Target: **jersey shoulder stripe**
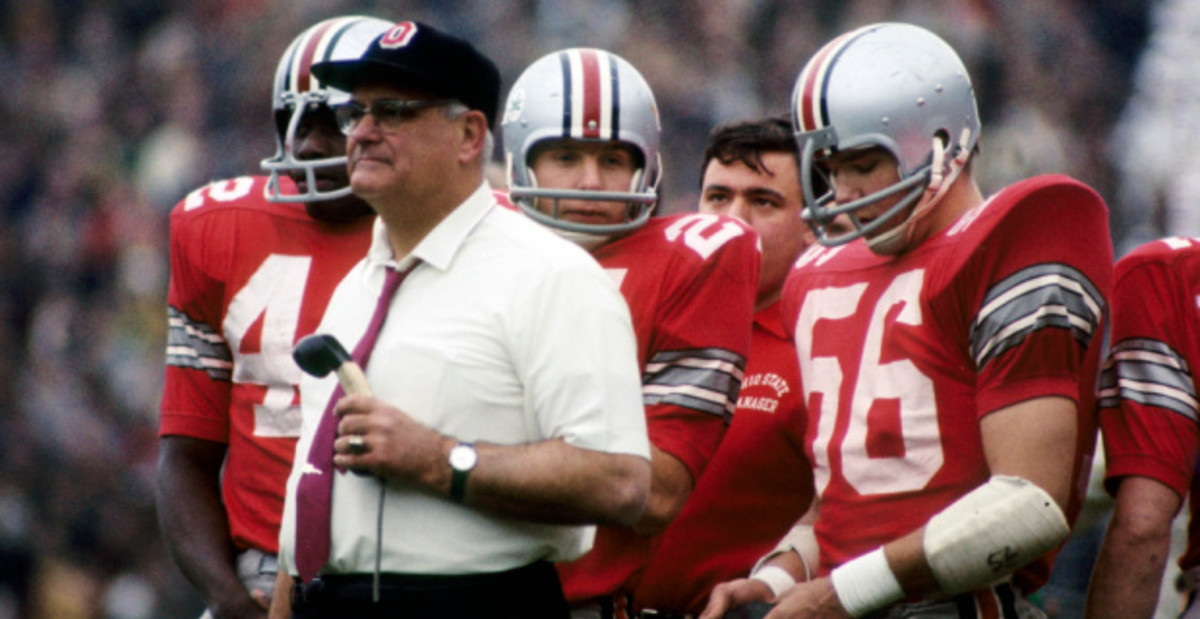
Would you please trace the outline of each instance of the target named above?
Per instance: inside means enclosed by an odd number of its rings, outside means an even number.
[[[166,364],[170,366],[205,371],[213,380],[230,381],[232,368],[232,354],[226,341],[222,335],[203,322],[191,319],[187,314],[173,307],[168,307],[168,339],[166,353]]]
[[[1079,270],[1065,264],[1037,264],[1022,269],[992,286],[988,291],[972,326],[970,337],[971,352],[977,368],[981,368],[1005,351],[1016,346],[1035,331],[1049,327],[1069,329],[1080,344],[1087,345],[1098,330],[1103,316],[1105,300],[1098,288]]]
[[[678,351],[665,351],[655,354],[646,365],[643,376],[643,403],[647,406],[655,404],[671,404],[719,416],[727,420],[732,417],[745,368],[745,358],[731,351],[715,348]]]
[[[1129,338],[1114,345],[1100,377],[1100,405],[1105,408],[1117,408],[1122,399],[1171,411],[1184,416],[1195,422],[1200,420],[1200,405],[1190,367],[1184,357],[1162,341],[1146,338]]]

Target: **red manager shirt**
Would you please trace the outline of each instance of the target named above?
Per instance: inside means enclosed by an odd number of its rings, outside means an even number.
[[[714,585],[747,575],[757,559],[769,552],[807,510],[813,496],[811,468],[804,453],[805,414],[801,404],[799,376],[795,347],[784,332],[777,303],[756,313],[750,353],[735,415],[716,453],[676,520],[668,527],[634,597],[635,607],[696,614],[703,610]]]

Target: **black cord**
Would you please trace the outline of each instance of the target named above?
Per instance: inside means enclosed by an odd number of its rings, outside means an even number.
[[[384,481],[380,478],[380,490],[377,514],[376,548],[375,567],[373,578],[373,600],[377,605],[380,601],[380,583],[383,529],[383,522],[384,502],[386,489]]]

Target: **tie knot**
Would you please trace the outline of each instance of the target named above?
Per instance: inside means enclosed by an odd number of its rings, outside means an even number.
[[[399,287],[403,281],[415,266],[415,264],[407,268],[402,270],[391,267],[385,268],[385,280],[381,294],[381,298],[390,297]]]

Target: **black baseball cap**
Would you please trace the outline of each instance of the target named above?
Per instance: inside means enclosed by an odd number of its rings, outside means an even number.
[[[348,92],[365,83],[393,83],[426,89],[436,96],[457,99],[470,108],[484,112],[490,126],[494,125],[499,100],[500,74],[495,64],[468,42],[420,22],[406,21],[397,24],[374,40],[359,59],[320,62],[312,66],[311,73],[327,85]]]

